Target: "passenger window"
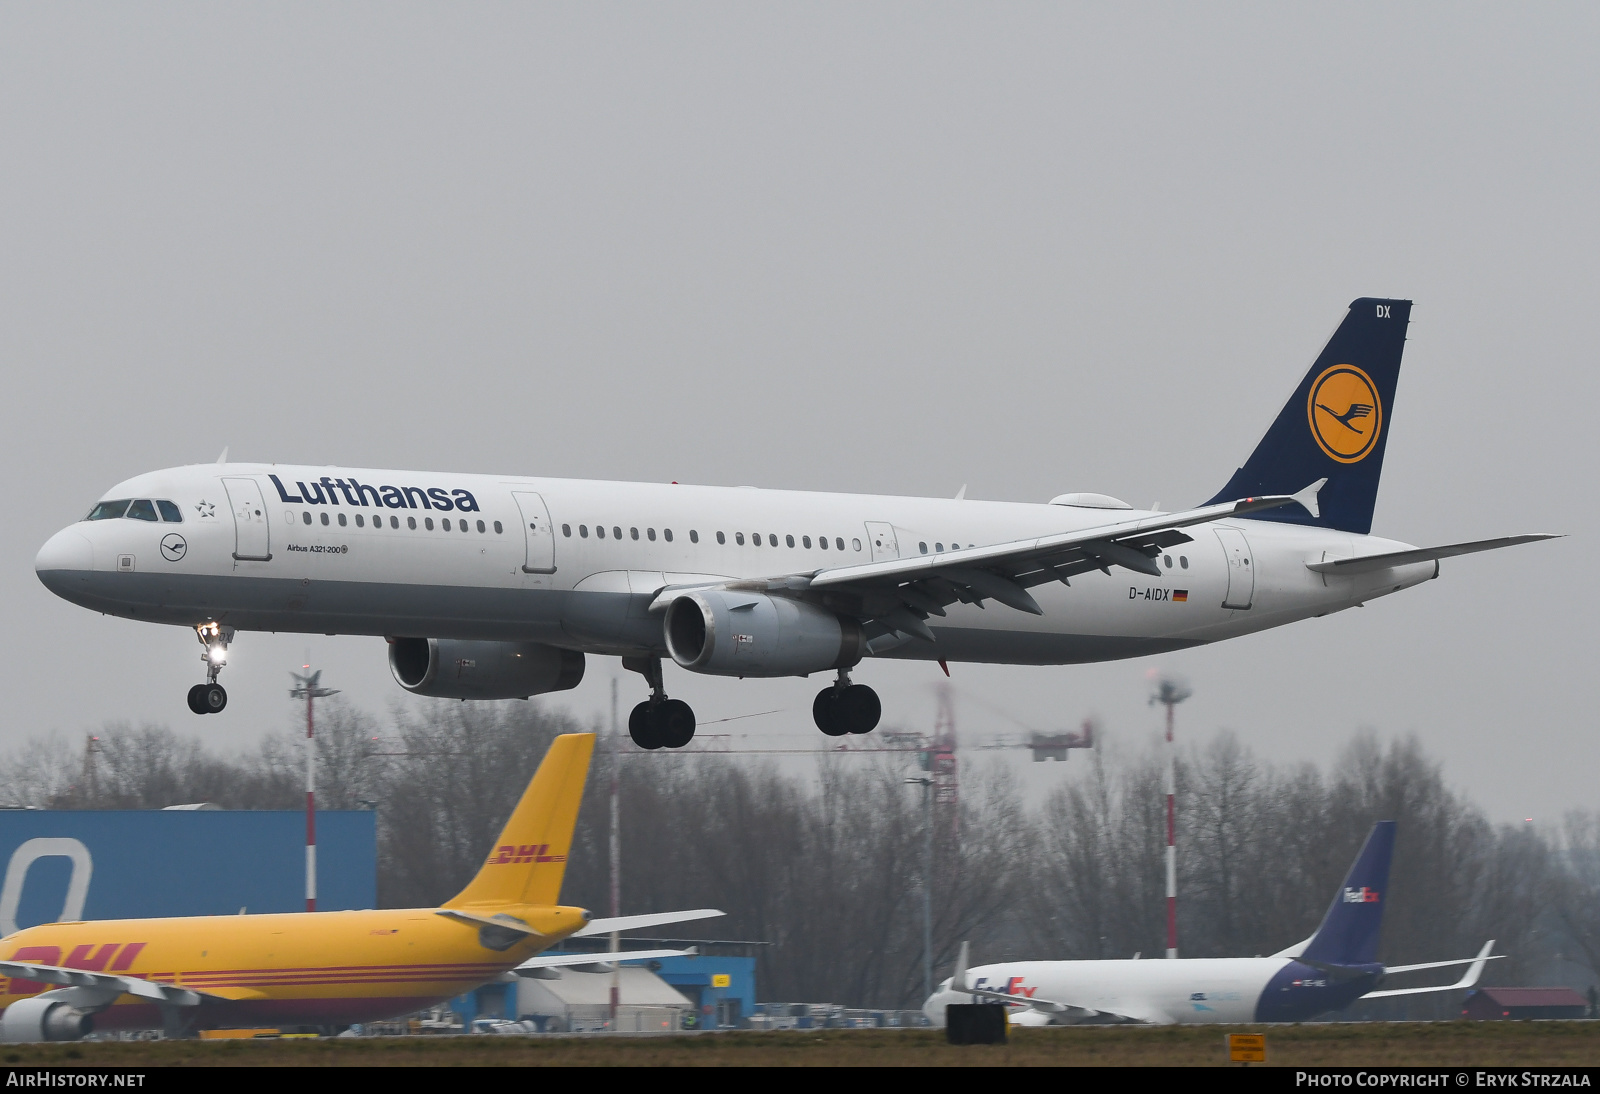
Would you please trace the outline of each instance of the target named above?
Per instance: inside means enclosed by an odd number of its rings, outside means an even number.
[[[639,531],[637,527],[631,527],[630,530],[631,539],[635,541],[639,540],[640,536]]]
[[[1180,556],[1179,560],[1181,568],[1186,569],[1190,567],[1186,556]]]
[[[752,545],[758,547],[762,545],[763,541],[763,537],[761,533],[753,533],[751,536]]]
[[[1163,563],[1167,569],[1171,569],[1173,566],[1173,560],[1169,553],[1168,555],[1163,555]]]
[[[312,525],[312,517],[310,511],[302,511],[302,520],[305,525]]]
[[[588,538],[589,532],[587,526],[580,524],[579,527],[579,534],[580,538]]]
[[[613,526],[612,530],[613,538],[620,540],[622,537],[621,527]]]
[[[360,528],[365,526],[364,516],[358,513],[355,517],[355,521],[356,527]]]
[[[399,529],[399,521],[397,516],[391,515],[390,518],[390,525],[391,529]],[[413,526],[414,528],[414,521]]]
[[[497,520],[493,522],[493,526],[496,533],[499,534],[503,534],[503,528],[501,522]]]
[[[323,511],[320,515],[321,524],[326,527],[330,524],[329,514]]]
[[[168,500],[158,500],[156,504],[164,521],[174,523],[182,522],[182,512],[176,504]]]
[[[572,534],[572,530],[570,524],[563,523],[562,528],[564,537],[570,538]]]
[[[719,545],[725,545],[726,542],[725,535],[721,530],[716,533],[716,540]]]
[[[945,550],[943,542],[935,542],[935,549],[936,553],[941,553]]]
[[[596,537],[600,539],[606,539],[606,530],[604,526],[596,526]]]
[[[452,529],[451,519],[445,518],[441,522],[443,531],[451,531]]]
[[[348,520],[346,515],[342,511],[338,516],[338,522],[341,527],[345,527],[348,526]]]
[[[802,536],[802,543],[804,548],[809,549],[812,547],[811,537],[807,536]]]
[[[837,550],[842,551],[844,550],[844,540],[840,537],[835,537],[835,546]],[[859,540],[856,540],[856,549],[860,551],[860,545]]]
[[[415,530],[417,526],[416,518],[408,515],[407,522],[408,528],[411,530]]]
[[[481,520],[477,520],[476,523],[477,531],[481,534],[486,533],[486,527],[485,522]]]
[[[653,528],[647,528],[647,539],[653,543],[656,539],[656,530]]]
[[[698,544],[699,539],[697,530],[691,529],[689,534],[691,543]]]
[[[919,549],[921,554],[928,554],[928,547],[926,542],[919,542]]]
[[[430,531],[434,529],[434,523],[432,517],[426,517],[424,520],[425,529]],[[326,520],[326,516],[324,513],[324,520]]]
[[[665,541],[669,543],[673,541],[673,534],[671,529],[663,529],[663,536]]]
[[[745,538],[743,532],[736,532],[735,539],[737,545],[744,545]],[[721,535],[719,532],[719,540]]]
[[[791,548],[795,547],[795,539],[793,535],[786,535],[785,538],[786,545]]]
[[[132,502],[128,509],[126,514],[128,518],[154,522],[158,519],[153,502],[145,499],[140,499]]]
[[[862,545],[859,538],[853,538],[852,543],[853,549],[858,552],[862,550]]]
[[[825,537],[819,537],[818,541],[819,547],[823,550],[827,550],[829,546],[828,538],[824,536]]]
[[[129,499],[101,502],[94,507],[85,519],[89,521],[119,518],[123,516],[130,503]]]

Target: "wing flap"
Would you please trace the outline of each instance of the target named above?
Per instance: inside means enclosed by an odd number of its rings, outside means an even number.
[[[118,995],[125,994],[158,1002],[182,1006],[198,1005],[205,994],[172,985],[130,976],[101,973],[86,970],[11,961],[0,961],[0,974],[13,978],[107,993],[107,1005]]]

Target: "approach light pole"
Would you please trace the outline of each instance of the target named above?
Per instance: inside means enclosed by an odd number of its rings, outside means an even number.
[[[1165,780],[1166,802],[1166,831],[1167,837],[1165,862],[1167,914],[1167,940],[1166,957],[1174,960],[1178,957],[1175,826],[1175,774],[1174,707],[1192,695],[1192,689],[1181,679],[1170,676],[1163,676],[1158,679],[1156,690],[1149,700],[1151,704],[1160,703],[1166,707],[1166,740],[1167,748]]]
[[[306,675],[290,673],[298,685],[288,693],[295,699],[304,698],[306,703],[306,873],[305,879],[306,912],[316,911],[316,854],[314,792],[315,778],[314,699],[339,694],[338,690],[320,687],[321,669],[312,674],[307,663],[303,668],[308,671]]]
[[[611,681],[611,721],[608,745],[610,764],[609,811],[610,915],[614,920],[620,917],[620,891],[621,883],[619,797],[620,741],[618,715],[618,681],[614,676]],[[614,961],[610,988],[609,1027],[612,1032],[616,1032],[620,1002],[620,961]],[[612,953],[620,953],[620,933],[613,929],[610,937]]]
[[[923,789],[924,809],[924,837],[922,883],[922,966],[924,985],[924,1000],[932,995],[931,927],[931,896],[933,857],[933,798],[934,780],[930,775],[904,778],[904,783],[920,785]]]

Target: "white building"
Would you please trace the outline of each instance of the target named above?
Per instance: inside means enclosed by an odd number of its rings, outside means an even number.
[[[538,978],[518,978],[516,1014],[520,1018],[530,1016],[543,1019],[543,1029],[552,1032],[608,1029],[613,972],[577,971],[567,968],[542,970]],[[684,1028],[684,1018],[694,1012],[690,1001],[646,967],[624,966],[620,970],[619,1004],[616,1030],[620,1032],[674,1031]]]

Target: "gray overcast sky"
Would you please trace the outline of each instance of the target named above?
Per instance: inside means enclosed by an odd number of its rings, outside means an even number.
[[[30,4],[0,3],[0,356],[7,515],[0,530],[2,749],[46,731],[75,735],[113,718],[166,722],[213,745],[245,744],[290,722],[287,673],[308,653],[357,704],[379,711],[397,698],[378,639],[244,635],[236,647],[225,714],[197,720],[183,694],[202,674],[190,633],[95,616],[50,596],[31,571],[36,549],[117,480],[159,466],[233,458],[938,495],[1042,501],[1070,489],[1177,507],[1208,497],[1246,456],[1353,297],[1372,294],[1416,299],[1374,531],[1420,544],[1549,530],[1572,538],[1446,563],[1443,580],[1359,610],[1157,661],[1190,676],[1198,692],[1181,714],[1191,740],[1229,726],[1266,758],[1327,760],[1358,728],[1419,735],[1456,784],[1502,820],[1595,806],[1600,744],[1584,679],[1594,670],[1596,383],[1598,9],[1592,5],[464,4]],[[968,734],[1016,731],[982,702],[1035,726],[1067,725],[1098,711],[1114,738],[1138,748],[1157,724],[1139,662],[1064,668],[953,667]],[[708,719],[783,708],[739,730],[808,745],[811,681],[726,682],[669,670],[669,685]],[[935,666],[868,663],[858,676],[882,690],[890,723],[930,724]],[[560,700],[585,715],[604,708],[614,663],[592,659],[586,683]]]

